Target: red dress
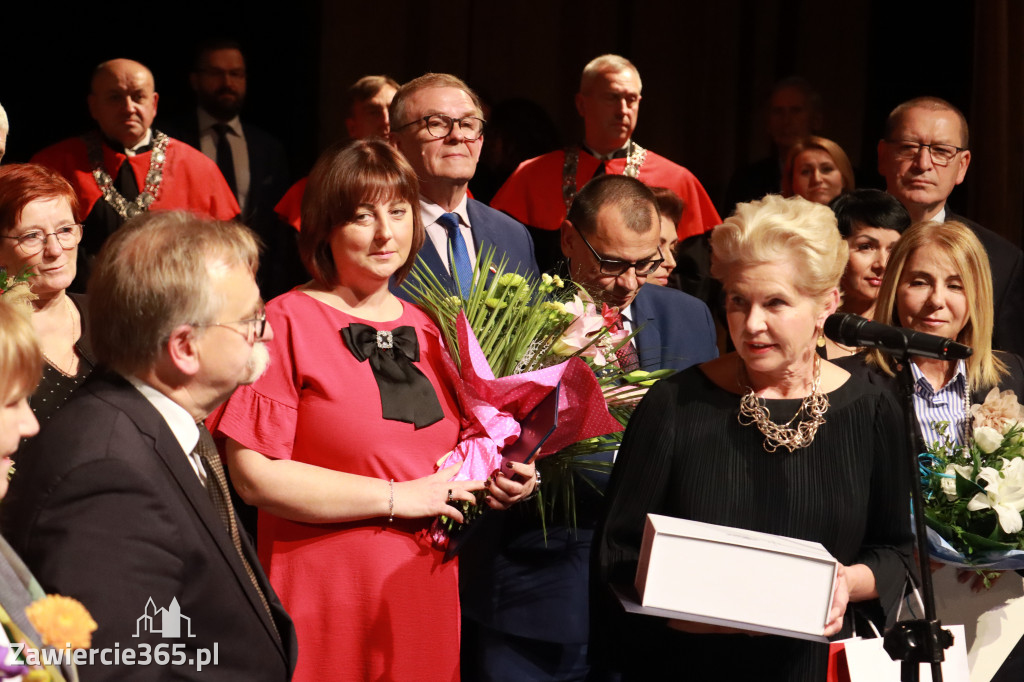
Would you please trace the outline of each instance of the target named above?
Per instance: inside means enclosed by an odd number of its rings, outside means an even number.
[[[217,431],[266,456],[297,461],[384,480],[406,481],[434,473],[436,462],[456,445],[459,432],[459,412],[455,395],[443,372],[440,334],[423,312],[405,302],[402,317],[389,323],[369,322],[346,314],[297,290],[270,301],[266,312],[275,337],[270,342],[271,366],[260,380],[235,392],[218,421]],[[447,682],[459,679],[459,644],[460,632],[457,562],[442,563],[443,553],[432,548],[427,531],[432,519],[409,520],[380,518],[335,524],[296,523],[259,511],[258,552],[272,584],[295,623],[300,652],[294,680],[433,680]],[[418,430],[411,424],[382,419],[379,391],[367,362],[359,363],[345,345],[339,331],[355,321],[383,331],[406,325],[416,328],[420,351],[419,368],[432,383],[445,415],[441,421]]]

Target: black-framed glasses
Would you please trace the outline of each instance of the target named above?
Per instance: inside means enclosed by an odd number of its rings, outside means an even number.
[[[62,249],[67,250],[72,249],[80,243],[83,235],[83,229],[81,224],[71,224],[58,227],[52,232],[47,233],[40,230],[33,230],[17,236],[3,236],[3,238],[17,241],[16,245],[25,256],[35,256],[44,250],[48,239],[53,236]]]
[[[251,344],[263,338],[266,328],[267,321],[265,308],[261,307],[255,317],[231,322],[203,324],[196,324],[190,325],[196,328],[215,327],[222,327],[235,332],[241,335]],[[245,333],[231,325],[242,325],[247,325]]]
[[[658,249],[659,258],[645,259],[634,262],[616,259],[608,259],[600,256],[577,226],[573,225],[579,235],[598,263],[600,271],[603,275],[612,276],[620,276],[626,273],[630,268],[634,269],[637,277],[644,278],[660,267],[664,260],[660,245]]]
[[[944,167],[948,165],[957,155],[968,149],[949,144],[924,144],[919,142],[906,140],[886,140],[887,143],[895,147],[896,157],[907,160],[916,158],[923,148],[928,149],[933,164]]]
[[[444,138],[451,134],[457,123],[463,137],[467,141],[473,141],[477,139],[483,134],[486,123],[484,119],[477,117],[454,118],[443,114],[432,114],[413,121],[393,129],[395,131],[408,127],[421,121],[425,123],[425,128],[432,137],[439,138]]]

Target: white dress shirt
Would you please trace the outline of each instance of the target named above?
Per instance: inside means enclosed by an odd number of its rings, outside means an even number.
[[[229,121],[225,122],[229,127],[228,140],[232,153],[234,168],[238,203],[242,211],[246,210],[250,184],[250,173],[248,151],[242,125],[237,115]],[[213,126],[220,122],[200,107],[197,111],[199,126],[199,132],[200,150],[207,156],[217,162],[217,147],[218,135]]]
[[[195,421],[187,411],[164,394],[136,377],[132,376],[124,376],[159,413],[166,423],[185,454],[189,462],[203,486],[206,486],[207,473],[200,457],[194,451],[199,439],[199,430]]]
[[[437,204],[428,200],[421,195],[419,200],[421,215],[427,236],[436,249],[448,274],[452,274],[448,256],[448,233],[446,228],[437,221],[446,211]],[[467,205],[467,195],[464,196],[452,212],[459,216],[460,230],[466,244],[470,262],[475,268],[476,262],[476,249],[468,216]]]

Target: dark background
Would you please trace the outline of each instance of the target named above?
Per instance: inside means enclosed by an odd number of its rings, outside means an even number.
[[[1015,42],[1024,31],[1024,15],[1013,0],[984,2],[851,0],[843,3],[770,0],[656,0],[390,1],[369,3],[294,0],[257,11],[253,2],[191,1],[134,6],[130,17],[107,5],[94,14],[86,3],[73,12],[41,7],[8,8],[0,51],[0,99],[12,120],[7,161],[24,161],[42,147],[90,127],[85,101],[91,72],[96,63],[116,56],[137,59],[154,70],[160,101],[156,123],[189,115],[194,105],[187,80],[193,44],[209,34],[238,37],[248,54],[249,94],[243,117],[280,137],[287,145],[295,178],[305,175],[321,148],[344,135],[341,95],[349,84],[366,73],[388,73],[401,82],[431,70],[459,74],[493,104],[509,97],[527,97],[540,103],[555,121],[565,143],[576,140],[581,131],[572,100],[583,64],[600,53],[615,52],[632,59],[643,77],[643,99],[635,140],[694,171],[719,205],[732,170],[769,153],[762,106],[774,80],[800,73],[819,89],[825,101],[825,134],[841,144],[868,181],[877,183],[875,148],[886,113],[901,101],[922,94],[938,95],[960,107],[971,121],[973,158],[967,182],[953,194],[952,205],[1020,244],[1023,145],[1019,133],[1011,141],[998,138],[1006,128],[987,124],[995,116],[1013,132],[1024,126],[1016,120],[1024,79],[1004,88],[978,77],[1020,61]],[[1007,76],[1012,84],[1020,72],[1010,68]]]

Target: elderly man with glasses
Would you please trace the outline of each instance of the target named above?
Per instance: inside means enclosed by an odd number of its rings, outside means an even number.
[[[937,97],[919,97],[900,104],[890,114],[886,122],[884,138],[878,142],[878,171],[885,177],[887,190],[907,208],[913,221],[958,221],[972,229],[986,248],[992,271],[996,320],[993,332],[993,345],[995,349],[1022,354],[1024,350],[1024,275],[1024,256],[1021,249],[994,232],[964,217],[952,213],[947,206],[947,201],[954,188],[963,182],[971,160],[968,125],[965,117],[955,106]]]
[[[589,557],[594,528],[605,504],[599,490],[607,484],[605,475],[588,475],[576,485],[576,528],[549,524],[543,530],[539,518],[507,514],[500,532],[489,528],[492,543],[467,544],[460,555],[460,579],[463,598],[463,680],[606,680],[588,664],[589,610]],[[640,181],[623,175],[605,174],[588,182],[575,198],[561,227],[561,246],[573,281],[585,288],[596,301],[619,309],[625,329],[636,332],[633,348],[617,353],[622,369],[682,369],[717,357],[715,328],[706,304],[678,290],[643,284],[664,259],[660,249],[660,221],[653,192]]]
[[[477,253],[494,247],[496,261],[507,257],[507,270],[538,275],[532,240],[524,226],[512,218],[468,197],[468,184],[475,172],[483,141],[485,123],[479,98],[463,81],[453,75],[428,73],[403,85],[394,96],[390,108],[390,141],[409,160],[420,181],[420,210],[427,238],[416,259],[428,267],[453,294],[468,295]]]

